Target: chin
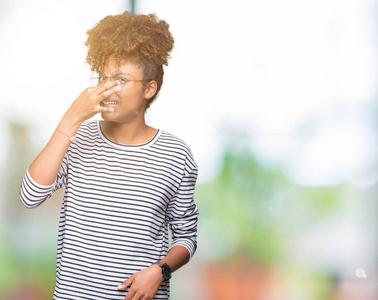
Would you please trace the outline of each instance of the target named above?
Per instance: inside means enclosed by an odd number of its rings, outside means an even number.
[[[114,113],[107,112],[103,112],[102,111],[101,116],[103,120],[107,120],[111,121],[114,120],[114,116],[111,115]]]

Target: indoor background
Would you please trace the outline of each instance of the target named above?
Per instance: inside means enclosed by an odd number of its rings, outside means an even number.
[[[132,11],[138,14],[155,13],[170,24],[175,44],[159,97],[146,114],[150,125],[170,132],[180,137],[190,145],[199,168],[195,199],[200,211],[197,252],[189,264],[174,273],[171,286],[171,300],[371,300],[378,299],[378,215],[377,192],[378,186],[377,49],[378,0],[233,0],[174,1],[170,0],[64,0],[0,0],[0,104],[0,300],[51,300],[54,286],[58,221],[62,190],[37,209],[27,210],[18,199],[18,190],[28,166],[45,145],[68,107],[90,83],[90,68],[85,64],[86,49],[83,45],[87,30],[106,15]]]

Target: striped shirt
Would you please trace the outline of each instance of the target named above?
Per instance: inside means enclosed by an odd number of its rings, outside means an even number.
[[[65,186],[65,190],[60,217],[57,257],[56,282],[54,299],[81,300],[108,299],[123,300],[128,290],[118,291],[117,286],[133,274],[163,258],[168,253],[168,226],[172,233],[172,247],[178,245],[186,247],[192,257],[196,249],[197,224],[198,210],[193,200],[194,189],[197,177],[197,168],[190,150],[182,140],[163,130],[158,130],[156,134],[149,142],[139,145],[121,145],[110,140],[103,134],[99,121],[88,121],[83,123],[77,133],[75,141],[70,146],[63,160],[54,183],[49,186],[43,186],[35,182],[27,172],[23,180],[20,192],[20,199],[27,208],[35,208],[47,199],[58,189]],[[154,299],[169,299],[169,282],[163,281]]]

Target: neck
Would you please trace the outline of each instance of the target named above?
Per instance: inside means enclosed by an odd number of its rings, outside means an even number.
[[[145,143],[149,141],[155,135],[157,130],[149,126],[144,122],[143,123],[135,124],[120,123],[108,121],[101,121],[101,126],[102,130],[106,137],[115,142],[120,144],[129,145],[136,145]]]

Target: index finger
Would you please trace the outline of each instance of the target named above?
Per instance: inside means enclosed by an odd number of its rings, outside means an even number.
[[[105,83],[106,84],[99,85],[95,92],[96,95],[99,96],[104,93],[110,91],[112,92],[103,98],[105,98],[109,96],[113,93],[120,91],[122,87],[120,84],[121,83],[117,80],[112,80]]]
[[[117,287],[120,290],[125,289],[132,284],[133,279],[133,275],[131,276],[125,281]]]

